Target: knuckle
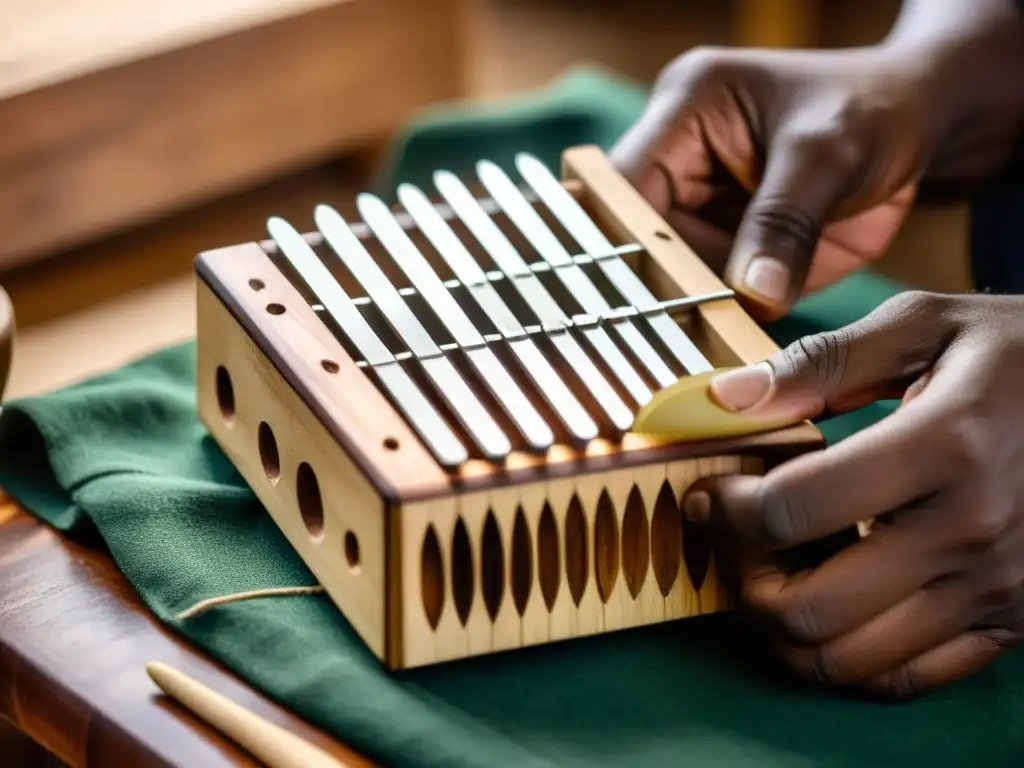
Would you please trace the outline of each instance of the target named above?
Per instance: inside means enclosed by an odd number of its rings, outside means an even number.
[[[897,317],[902,320],[928,322],[940,319],[947,313],[949,304],[948,298],[940,294],[922,290],[909,290],[900,293],[884,301],[875,311],[880,315]]]
[[[775,374],[781,378],[801,377],[810,379],[824,386],[827,390],[836,386],[841,382],[847,369],[849,350],[849,335],[847,329],[842,329],[803,336],[782,350]]]
[[[985,603],[988,607],[997,609],[1005,607],[1016,602],[1020,593],[1021,581],[1019,570],[1004,563],[995,569],[985,584],[983,598]]]
[[[798,597],[784,602],[779,613],[779,620],[783,630],[795,641],[802,644],[809,644],[819,642],[825,639],[826,634],[819,607],[812,599]]]
[[[726,50],[713,46],[698,46],[677,57],[662,69],[656,80],[655,91],[668,90],[672,91],[692,89],[700,85],[715,82],[720,74],[728,67],[729,55]]]
[[[1024,579],[1024,565],[1016,561],[1016,558],[1001,554],[986,559],[993,561],[980,576],[977,582],[980,594],[980,598],[988,612],[996,611],[1000,615],[1006,615],[1007,609],[1013,609],[1020,601]]]
[[[758,582],[754,579],[749,579],[742,582],[740,586],[738,595],[739,601],[747,610],[756,615],[770,617],[777,615],[779,608],[778,599],[774,594],[759,588]]]
[[[898,701],[909,701],[920,697],[924,692],[924,687],[914,664],[908,663],[895,670],[888,673],[885,689],[885,694],[888,698]]]
[[[763,195],[751,209],[750,222],[765,240],[772,241],[777,248],[784,248],[796,252],[813,253],[823,226],[819,220],[798,205],[783,197],[772,195]]]
[[[1010,505],[999,500],[991,494],[980,493],[964,512],[959,521],[957,538],[960,547],[972,552],[988,552],[997,544],[1007,528],[1012,510]]]
[[[770,543],[784,548],[788,548],[802,543],[811,527],[811,518],[810,511],[799,496],[788,492],[777,485],[766,483],[762,488],[760,501],[762,536]]]
[[[981,632],[981,640],[999,651],[1008,651],[1013,650],[1024,642],[1024,637],[1021,633],[1001,628],[990,628]]]
[[[845,109],[841,104],[839,108],[831,109],[823,114],[819,113],[815,114],[813,120],[805,120],[791,128],[790,138],[803,154],[817,165],[836,170],[848,170],[854,168],[862,161],[864,149],[859,134],[851,124]]]
[[[806,672],[807,676],[813,683],[823,686],[841,686],[847,683],[842,662],[830,645],[820,645],[815,648],[811,655]]]
[[[959,408],[944,421],[942,438],[947,460],[951,469],[959,476],[976,476],[986,472],[991,465],[993,455],[992,425],[982,412],[981,403],[969,402]]]

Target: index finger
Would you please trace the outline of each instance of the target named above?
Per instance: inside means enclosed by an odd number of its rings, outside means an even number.
[[[710,522],[750,542],[771,549],[790,549],[846,530],[865,520],[896,510],[946,487],[960,469],[956,438],[949,435],[952,422],[944,399],[927,390],[892,415],[837,444],[823,450],[798,457],[760,477],[712,478],[695,484],[687,495],[704,491],[711,499]]]

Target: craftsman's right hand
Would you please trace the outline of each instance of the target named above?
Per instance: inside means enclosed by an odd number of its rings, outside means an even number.
[[[803,294],[823,288],[884,254],[919,192],[929,186],[959,193],[994,175],[1009,155],[1021,124],[1017,120],[999,119],[991,106],[1006,96],[986,96],[967,74],[974,61],[940,63],[919,51],[888,45],[853,50],[819,51],[697,49],[678,58],[664,70],[642,115],[610,154],[614,163],[668,222],[737,293],[748,311],[762,322],[781,318]]]

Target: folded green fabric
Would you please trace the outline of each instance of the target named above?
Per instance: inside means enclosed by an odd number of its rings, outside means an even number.
[[[1006,766],[1020,764],[1024,751],[1024,663],[1017,653],[979,676],[921,702],[900,706],[873,705],[809,691],[779,672],[737,616],[712,617],[547,646],[398,674],[387,673],[358,640],[340,613],[322,596],[268,598],[222,606],[185,621],[174,616],[201,600],[240,591],[316,583],[255,498],[195,418],[194,346],[187,343],[62,392],[6,404],[0,417],[0,484],[38,516],[69,535],[106,548],[156,616],[270,696],[379,762],[399,766],[463,766],[598,765],[789,768],[809,766]],[[522,104],[509,110],[518,123],[508,132],[500,111],[477,117],[470,107],[430,117],[423,134],[413,128],[397,150],[385,185],[424,174],[442,148],[452,161],[471,155],[508,159],[525,138],[550,161],[562,147],[596,135],[586,127],[629,124],[643,100],[613,80],[603,92],[600,76],[590,72],[560,82],[528,111]],[[901,287],[864,273],[804,302],[792,316],[769,330],[781,345],[815,330],[836,328],[868,312]],[[889,413],[892,404],[875,406],[825,425],[830,440],[837,440]],[[575,104],[575,129],[547,133],[545,125],[565,125],[562,104]],[[596,105],[592,124],[577,97],[582,84]]]

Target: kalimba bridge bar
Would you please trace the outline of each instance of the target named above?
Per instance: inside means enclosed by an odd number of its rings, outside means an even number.
[[[763,359],[777,349],[716,277],[593,147],[566,151],[561,181],[529,155],[517,158],[515,175],[484,160],[465,179],[440,170],[430,190],[401,186],[394,209],[373,195],[358,196],[352,221],[325,205],[315,209],[316,232],[301,233],[279,217],[268,220],[268,240],[206,252],[198,257],[198,401],[200,417],[292,544],[369,647],[391,668],[409,667],[720,611],[729,605],[707,540],[684,522],[680,501],[693,481],[713,474],[761,473],[777,462],[821,446],[821,436],[810,424],[739,438],[675,444],[629,432],[636,412],[659,390],[688,375]]]

